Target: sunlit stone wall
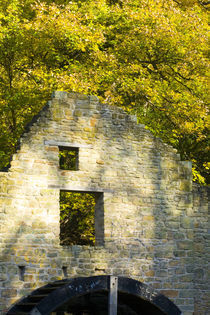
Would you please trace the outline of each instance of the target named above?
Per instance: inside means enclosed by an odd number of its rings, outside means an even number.
[[[49,103],[31,125],[21,139],[19,150],[14,155],[8,172],[0,172],[0,218],[1,222],[0,307],[2,314],[13,303],[36,288],[54,280],[63,278],[62,267],[67,267],[68,277],[108,274],[130,277],[149,284],[170,298],[182,311],[184,315],[207,315],[208,310],[207,287],[207,189],[197,187],[192,191],[191,162],[182,162],[174,149],[153,136],[143,125],[137,124],[135,116],[129,116],[120,109],[101,104],[96,97],[56,92]],[[104,197],[104,244],[100,246],[77,246],[61,247],[59,239],[59,190],[101,191]],[[79,146],[79,171],[59,170],[58,145]],[[20,280],[20,267],[25,268],[24,280]]]

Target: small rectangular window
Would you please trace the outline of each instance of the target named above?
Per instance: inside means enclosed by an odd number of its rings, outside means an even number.
[[[25,270],[25,266],[18,266],[19,272],[19,279],[20,281],[24,281]]]
[[[63,276],[67,278],[68,277],[67,266],[63,266],[62,268]]]
[[[74,147],[59,147],[59,163],[60,169],[65,170],[70,170],[74,171],[78,170],[79,166],[79,149]]]
[[[104,214],[103,209],[103,193],[86,192],[70,191],[60,191],[60,244],[63,245],[96,245],[102,245],[103,241],[104,232],[103,219]]]

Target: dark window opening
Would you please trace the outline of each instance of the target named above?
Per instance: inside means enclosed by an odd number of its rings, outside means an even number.
[[[64,191],[60,191],[60,244],[68,246],[69,245],[102,245],[103,241],[104,228],[103,225],[103,193],[86,192]]]
[[[63,276],[67,278],[68,277],[67,266],[63,266],[62,268]]]
[[[19,279],[20,281],[24,281],[25,271],[25,266],[18,266],[19,274]]]
[[[78,170],[79,162],[79,150],[78,148],[70,147],[59,147],[59,161],[60,169],[66,170],[70,170],[74,171]]]

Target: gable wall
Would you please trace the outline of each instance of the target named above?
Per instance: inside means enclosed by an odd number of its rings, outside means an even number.
[[[197,315],[207,314],[207,302],[205,284],[195,286],[195,261],[207,276],[203,269],[207,260],[198,258],[200,251],[195,245],[195,239],[206,236],[206,225],[197,227],[196,223],[201,217],[198,210],[193,208],[191,162],[182,162],[175,150],[155,137],[142,125],[138,125],[133,116],[129,116],[119,109],[100,104],[96,97],[56,92],[48,107],[41,114],[36,123],[31,126],[29,132],[22,136],[20,148],[14,156],[8,173],[0,173],[0,197],[1,243],[2,261],[1,265],[0,306],[2,312],[19,298],[36,288],[56,279],[62,279],[62,267],[67,266],[68,277],[104,274],[111,274],[130,277],[151,285],[173,300],[185,315],[192,315],[197,306]],[[104,191],[104,245],[94,247],[77,245],[66,247],[60,246],[59,241],[59,190]],[[58,146],[61,142],[79,145],[79,171],[59,170]],[[19,280],[18,266],[25,266],[26,270],[24,282]],[[198,306],[194,305],[197,290],[204,292]],[[201,194],[194,189],[194,201]],[[207,203],[203,202],[201,215],[205,212]]]

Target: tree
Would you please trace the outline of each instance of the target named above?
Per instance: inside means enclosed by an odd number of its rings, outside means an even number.
[[[88,193],[79,193],[62,191],[60,194],[60,208],[61,212],[60,219],[60,237],[61,245],[70,245],[74,244],[81,245],[94,245],[95,243],[94,213],[95,205],[95,199],[94,194]]]
[[[206,9],[208,9],[209,5],[210,5],[210,1],[202,0],[174,0],[174,2],[176,2],[179,6],[186,7],[190,7],[196,4],[200,5],[201,6]]]
[[[66,90],[98,95],[102,100],[123,108],[129,112],[137,113],[139,121],[144,124],[157,136],[177,148],[183,159],[191,159],[193,163],[195,179],[203,183],[208,181],[207,175],[208,131],[207,67],[207,11],[204,1],[190,1],[186,7],[186,1],[142,0],[122,0],[74,1],[70,2],[63,0],[50,1],[24,0],[0,1],[0,20],[1,24],[0,37],[0,110],[1,135],[0,139],[1,149],[0,154],[1,166],[7,166],[9,159],[9,155],[14,152],[16,143],[25,125],[42,107],[53,90]]]

